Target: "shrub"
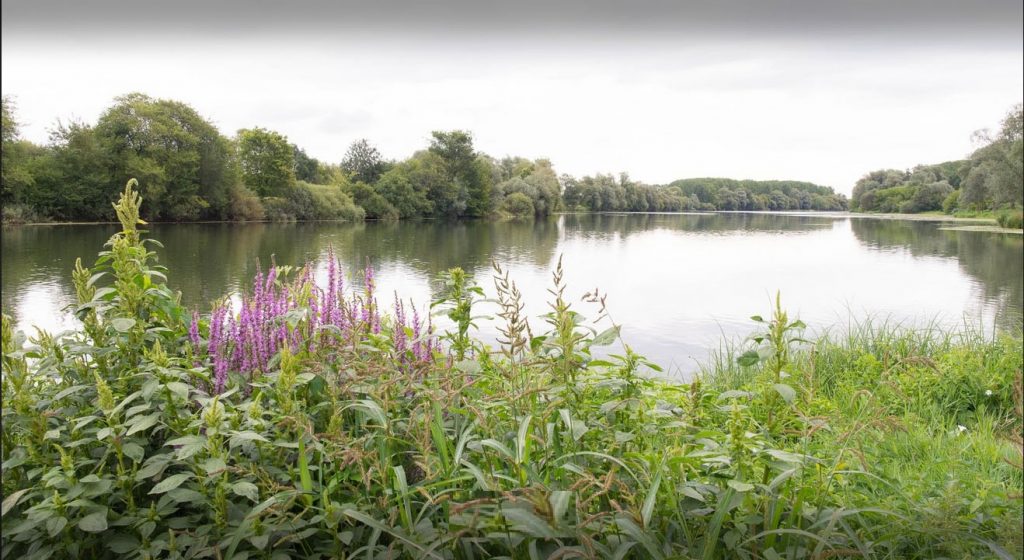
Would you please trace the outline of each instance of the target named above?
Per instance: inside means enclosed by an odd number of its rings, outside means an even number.
[[[251,220],[263,220],[266,216],[266,211],[258,196],[243,185],[236,185],[229,191],[229,203],[230,219],[244,221]]]
[[[529,196],[520,192],[514,192],[503,199],[502,210],[515,219],[528,219],[533,217],[535,212],[533,203]]]
[[[956,189],[948,194],[943,201],[942,206],[943,213],[952,214],[959,208],[959,200],[961,192],[960,189]]]
[[[48,221],[45,217],[39,214],[36,210],[29,206],[24,204],[4,204],[2,214],[2,220],[3,224],[18,225],[16,224],[36,223]]]
[[[1019,209],[1006,209],[997,213],[996,218],[998,224],[1003,228],[1018,229],[1022,229],[1024,226],[1024,212]]]
[[[295,208],[291,201],[287,199],[279,197],[264,197],[261,201],[264,208],[266,219],[276,222],[292,222],[297,220]]]
[[[313,184],[299,181],[297,187],[308,191],[311,195],[313,204],[312,217],[306,219],[353,221],[362,221],[365,217],[365,212],[338,186]]]
[[[365,212],[366,217],[371,219],[394,220],[399,218],[399,214],[398,210],[371,186],[364,183],[358,182],[351,186],[352,198]]]

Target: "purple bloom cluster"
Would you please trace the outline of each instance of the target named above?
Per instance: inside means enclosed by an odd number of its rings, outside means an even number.
[[[368,265],[364,273],[364,292],[346,298],[344,278],[332,249],[328,255],[326,287],[322,288],[314,284],[311,267],[306,267],[295,282],[287,283],[278,281],[276,268],[272,268],[265,274],[258,270],[253,282],[251,293],[242,297],[236,313],[229,313],[229,304],[225,302],[217,306],[211,314],[206,355],[212,363],[214,376],[214,392],[219,393],[225,389],[228,371],[238,372],[251,378],[258,373],[269,371],[271,359],[286,345],[294,352],[304,349],[316,353],[328,353],[346,346],[354,346],[368,337],[380,335],[390,325],[390,340],[396,365],[409,372],[431,362],[435,351],[440,351],[440,344],[430,324],[424,325],[416,308],[412,305],[412,320],[408,323],[405,304],[395,296],[394,313],[389,322],[382,319],[375,295],[374,269]],[[201,359],[198,325],[198,316],[194,315],[189,334],[197,359]],[[301,313],[302,320],[295,324],[294,316]],[[289,326],[288,317],[293,319],[294,328]]]
[[[194,366],[199,366],[200,364],[198,357],[201,341],[199,331],[199,316],[198,312],[193,312],[191,324],[189,326],[189,339],[192,345],[193,351],[195,358]]]

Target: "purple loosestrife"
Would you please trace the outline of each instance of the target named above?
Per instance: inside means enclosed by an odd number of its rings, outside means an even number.
[[[337,285],[335,280],[336,274],[336,263],[334,259],[332,250],[329,258],[328,269],[327,287],[324,293],[324,299],[322,311],[323,315],[323,322],[327,324],[336,325],[337,299]]]
[[[329,253],[326,288],[322,289],[313,282],[312,266],[306,267],[294,283],[286,285],[278,279],[278,268],[272,267],[265,273],[258,268],[253,280],[251,293],[242,296],[235,314],[227,301],[218,305],[211,315],[206,353],[212,361],[215,393],[225,390],[229,370],[254,378],[260,373],[267,373],[272,358],[285,347],[296,353],[305,343],[313,353],[328,351],[350,344],[354,347],[368,335],[381,333],[382,315],[375,294],[376,286],[374,270],[369,264],[364,272],[365,291],[345,297],[344,275],[332,249]],[[404,371],[412,371],[431,363],[442,348],[428,315],[426,324],[414,303],[410,302],[412,315],[395,292],[393,314],[389,322],[394,328],[389,332],[394,366]],[[301,308],[307,308],[306,322],[298,328],[290,328],[283,318],[288,313]],[[194,316],[189,329],[189,337],[197,353],[200,344],[198,316]],[[339,336],[312,336],[317,328],[331,324],[341,332]]]
[[[395,354],[400,364],[406,365],[409,360],[406,354],[407,346],[407,335],[406,331],[404,303],[400,301],[396,291],[394,297],[394,320],[392,338],[392,342]]]
[[[199,316],[198,312],[193,312],[192,319],[188,332],[193,351],[194,362],[194,366],[198,367],[201,363],[199,359],[201,339],[199,333]]]
[[[218,394],[222,392],[226,384],[228,366],[227,345],[224,339],[224,321],[227,310],[226,305],[222,304],[213,312],[210,325],[209,348],[209,352],[213,359],[214,379],[214,392]]]

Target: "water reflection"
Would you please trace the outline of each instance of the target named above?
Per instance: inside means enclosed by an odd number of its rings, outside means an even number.
[[[915,257],[943,257],[956,259],[963,271],[974,280],[976,305],[992,309],[998,326],[1009,329],[1021,323],[1021,311],[1024,305],[1024,238],[1017,234],[941,229],[933,223],[907,221],[858,219],[852,221],[852,231],[859,241],[870,247],[886,250],[907,251]],[[901,289],[913,289],[912,285]]]
[[[839,218],[823,215],[723,214],[598,215],[566,215],[550,221],[515,223],[421,221],[417,222],[346,224],[199,224],[154,226],[151,234],[165,244],[158,257],[169,267],[171,285],[182,291],[185,304],[202,308],[227,293],[236,291],[255,273],[258,262],[297,265],[322,256],[332,247],[349,271],[357,271],[370,262],[377,270],[381,291],[413,298],[423,306],[437,295],[433,277],[452,266],[462,266],[490,289],[490,263],[493,258],[508,268],[526,297],[528,314],[543,314],[553,265],[564,254],[570,297],[575,299],[595,286],[610,295],[611,312],[636,350],[686,372],[725,336],[742,336],[751,330],[750,315],[767,311],[771,294],[780,289],[787,307],[818,328],[845,323],[849,316],[884,315],[911,322],[942,318],[950,323],[964,320],[1008,327],[1019,325],[1024,291],[1022,276],[1024,249],[1020,236],[939,229],[935,223]],[[105,226],[45,226],[5,229],[2,238],[3,306],[24,328],[33,324],[52,330],[69,327],[73,321],[61,310],[74,299],[69,274],[78,255],[88,264],[116,228]]]

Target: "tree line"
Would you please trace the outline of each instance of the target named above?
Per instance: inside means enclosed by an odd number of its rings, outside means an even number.
[[[13,101],[3,97],[3,172],[0,196],[6,222],[43,220],[108,221],[114,217],[108,202],[130,178],[137,178],[146,201],[146,219],[156,221],[240,220],[345,220],[419,218],[541,217],[559,211],[623,211],[630,212],[708,210],[845,210],[847,199],[830,188],[796,181],[739,181],[728,179],[686,179],[666,185],[648,185],[631,180],[628,175],[558,176],[550,160],[516,157],[494,158],[475,149],[471,133],[461,130],[433,131],[427,147],[400,161],[388,160],[365,138],[352,143],[337,164],[313,158],[279,132],[259,127],[240,129],[230,138],[186,103],[134,93],[118,97],[93,125],[82,121],[58,122],[44,146],[20,138]]]
[[[850,205],[853,210],[867,212],[890,212],[913,213],[940,211],[950,214],[960,212],[977,212],[1021,208],[1024,203],[1024,112],[1019,104],[1010,110],[1003,120],[999,131],[994,134],[984,131],[975,132],[975,141],[981,145],[966,159],[927,165],[920,165],[908,170],[884,169],[873,171],[858,180],[853,190]]]

